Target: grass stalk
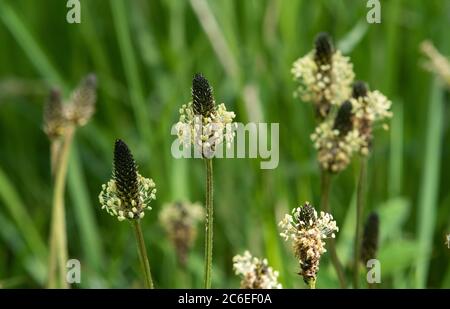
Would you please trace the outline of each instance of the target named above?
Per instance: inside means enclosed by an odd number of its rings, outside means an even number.
[[[154,287],[151,274],[150,265],[148,260],[146,248],[144,239],[141,227],[140,222],[139,220],[134,220],[133,223],[136,239],[138,247],[138,252],[141,265],[142,268],[144,273],[145,284],[146,288],[151,289],[155,288]]]
[[[54,173],[55,177],[54,183],[52,216],[51,227],[51,232],[49,244],[50,251],[48,273],[49,271],[48,282],[48,287],[51,288],[59,287],[64,288],[68,288],[68,285],[66,281],[66,263],[68,259],[67,239],[65,215],[64,197],[69,155],[75,131],[75,127],[69,126],[63,137],[62,148],[58,151],[58,155],[56,158],[52,158],[52,162],[55,162],[55,169]],[[56,274],[59,268],[59,284],[57,283]]]
[[[191,0],[190,2],[191,6],[207,36],[215,52],[227,75],[234,78],[239,74],[239,67],[235,60],[227,42],[215,17],[209,6],[208,2],[204,0]]]
[[[434,230],[436,226],[436,221],[438,212],[439,198],[439,185],[441,170],[441,162],[439,159],[442,155],[443,140],[444,132],[445,114],[443,102],[444,98],[444,93],[438,81],[434,80],[431,90],[428,113],[426,138],[424,148],[423,174],[421,178],[421,184],[419,196],[418,213],[418,233],[417,238],[421,254],[417,255],[415,278],[415,288],[424,288],[426,286],[430,264],[430,258],[432,254]]]
[[[358,182],[357,187],[357,192],[356,215],[356,226],[354,246],[353,275],[353,285],[355,289],[359,288],[359,272],[360,252],[362,235],[361,231],[362,223],[362,218],[364,207],[365,201],[366,185],[367,163],[367,158],[363,157],[361,160],[360,170]]]
[[[330,258],[334,268],[335,268],[338,277],[339,283],[341,288],[346,288],[346,283],[344,270],[342,265],[337,255],[335,239],[331,238],[328,244]],[[331,188],[331,175],[327,172],[322,170],[321,175],[321,210],[325,212],[330,212],[329,200],[329,196]]]
[[[206,211],[205,234],[205,264],[204,287],[207,289],[211,288],[212,266],[213,235],[213,168],[212,159],[205,159],[206,171]]]

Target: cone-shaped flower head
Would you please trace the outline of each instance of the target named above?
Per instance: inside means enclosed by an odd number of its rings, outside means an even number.
[[[313,143],[318,152],[318,160],[320,165],[323,170],[333,173],[337,173],[345,169],[349,164],[354,154],[359,151],[364,142],[360,135],[358,130],[354,129],[353,124],[353,108],[351,102],[347,100],[340,106],[334,119],[329,118],[319,124],[315,131],[311,136]]]
[[[136,164],[132,155],[128,147],[121,139],[115,141],[114,154],[114,163],[113,178],[106,184],[102,184],[102,190],[99,195],[99,200],[102,207],[111,215],[117,217],[119,221],[126,219],[138,219],[143,218],[145,209],[151,210],[150,202],[156,198],[156,191],[155,184],[152,179],[144,178],[138,173]]]
[[[355,81],[355,82],[352,87],[352,97],[356,99],[363,97],[366,97],[368,93],[368,88],[366,83],[362,81]]]
[[[304,280],[308,285],[311,281],[315,282],[319,268],[319,264],[321,255],[326,252],[324,239],[336,237],[334,233],[339,230],[331,215],[323,212],[321,212],[319,216],[312,205],[306,202],[303,206],[293,209],[292,214],[286,214],[284,218],[279,224],[282,229],[281,235],[286,241],[291,240],[296,258],[299,260],[300,268],[299,276],[300,274]]]
[[[95,104],[97,99],[97,95],[96,91],[97,87],[97,79],[95,74],[89,74],[82,80],[80,84],[71,95],[71,99],[67,106],[66,115],[68,120],[80,126],[85,125],[91,118],[95,111]]]
[[[202,74],[198,73],[194,75],[192,83],[192,94],[193,110],[195,115],[200,115],[204,117],[209,117],[214,110],[215,106],[215,100],[214,102],[213,92],[212,88],[206,78]]]
[[[372,212],[369,216],[365,224],[362,242],[361,247],[361,260],[364,265],[371,259],[375,259],[377,255],[379,238],[379,218],[378,213]]]
[[[370,91],[365,83],[360,81],[356,81],[353,86],[351,102],[353,107],[353,128],[358,131],[359,136],[364,140],[359,151],[362,155],[367,155],[370,150],[372,142],[374,125],[377,123],[392,117],[392,113],[390,110],[392,102],[387,99],[382,93],[376,90],[374,91]],[[387,129],[387,125],[382,126]]]
[[[450,89],[450,64],[449,60],[438,51],[431,41],[423,41],[420,46],[422,52],[427,58],[424,64],[425,69],[437,75],[440,80]]]
[[[353,114],[352,113],[352,106],[351,102],[347,100],[339,107],[334,123],[333,129],[339,131],[339,135],[341,136],[345,136],[346,135],[351,131],[353,127],[352,118]]]
[[[240,275],[242,278],[240,286],[243,289],[281,289],[282,285],[278,281],[279,272],[273,270],[268,264],[267,259],[260,259],[256,257],[252,257],[249,251],[245,251],[243,256],[237,255],[233,257],[233,268],[236,275]]]
[[[50,94],[49,98],[44,108],[44,131],[50,139],[54,139],[63,135],[69,125],[82,126],[86,124],[92,116],[95,111],[96,93],[96,87],[97,83],[95,74],[90,74],[85,77],[77,88],[73,92],[68,102],[64,103],[58,90],[53,89]]]
[[[55,139],[63,135],[67,125],[67,121],[64,114],[64,111],[60,93],[57,89],[52,89],[50,93],[49,97],[44,107],[44,130],[47,135],[50,139]]]
[[[332,57],[335,51],[334,48],[332,40],[328,33],[324,32],[317,34],[314,44],[315,48],[314,52],[314,58],[316,63],[322,65],[326,65],[331,63],[332,61]]]
[[[327,117],[333,105],[338,106],[351,95],[351,87],[354,77],[353,66],[350,62],[349,58],[342,55],[340,51],[335,49],[329,35],[325,33],[320,33],[316,38],[313,50],[303,57],[294,62],[291,72],[298,83],[298,87],[293,94],[306,102],[310,102],[314,104],[318,118],[322,120]]]
[[[195,151],[199,153],[204,158],[211,158],[215,153],[218,147],[223,143],[230,147],[235,135],[235,131],[236,125],[232,123],[236,113],[228,111],[223,103],[218,105],[215,104],[212,89],[205,77],[200,74],[196,74],[193,79],[192,88],[192,102],[184,105],[180,108],[180,121],[176,124],[176,128],[180,142],[186,147],[194,146]]]
[[[164,205],[162,210],[159,215],[159,220],[161,224],[166,231],[175,248],[179,262],[182,267],[186,266],[189,251],[194,244],[197,234],[197,224],[205,218],[204,209],[200,204],[196,203],[192,204],[187,202],[178,202]]]

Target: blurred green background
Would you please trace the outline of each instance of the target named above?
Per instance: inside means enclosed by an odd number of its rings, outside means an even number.
[[[88,125],[78,130],[70,160],[66,197],[69,256],[80,260],[82,267],[81,287],[140,287],[142,282],[133,232],[126,222],[119,223],[100,209],[97,198],[101,185],[111,177],[114,138],[124,138],[134,153],[142,174],[155,180],[158,190],[157,198],[143,223],[155,285],[162,288],[201,287],[203,272],[203,227],[199,225],[199,236],[185,272],[177,266],[175,252],[157,219],[162,204],[177,200],[204,201],[204,163],[199,159],[172,159],[170,147],[175,137],[170,134],[171,127],[178,119],[178,108],[190,100],[191,78],[195,72],[203,72],[214,87],[216,99],[235,111],[239,122],[259,121],[280,123],[280,161],[277,170],[260,170],[259,159],[215,159],[215,228],[213,287],[239,287],[239,280],[232,272],[232,257],[248,248],[254,255],[267,257],[271,265],[279,271],[284,288],[306,287],[297,273],[298,264],[289,247],[278,235],[277,223],[287,211],[307,200],[318,206],[320,195],[320,174],[309,136],[315,127],[312,107],[292,97],[295,86],[290,71],[293,61],[308,52],[317,33],[326,30],[333,36],[339,48],[353,60],[356,76],[384,93],[393,101],[393,116],[388,133],[378,129],[369,165],[369,187],[365,218],[370,210],[378,210],[381,220],[380,256],[383,288],[427,287],[450,287],[450,251],[444,243],[445,234],[450,232],[449,159],[448,96],[432,76],[420,67],[419,43],[430,38],[443,54],[450,55],[449,25],[450,1],[392,0],[382,2],[382,24],[367,24],[366,1],[246,0],[193,1],[177,0],[81,0],[81,24],[67,24],[65,0],[0,0],[0,287],[44,287],[45,283],[52,190],[49,157],[49,142],[42,129],[42,111],[50,86],[58,86],[68,95],[86,73],[95,72],[99,80],[99,95],[96,114]],[[338,234],[338,253],[348,270],[351,264],[354,227],[354,195],[358,168],[357,161],[334,180],[330,206],[341,230]],[[322,260],[317,284],[319,288],[338,287],[337,278],[326,254]]]

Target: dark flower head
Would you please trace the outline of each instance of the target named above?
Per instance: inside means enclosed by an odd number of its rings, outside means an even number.
[[[328,33],[322,32],[316,36],[316,37],[314,45],[315,45],[315,60],[320,64],[329,64],[331,63],[331,59],[334,52],[334,48],[332,40]]]
[[[309,226],[314,224],[314,223],[316,219],[315,211],[314,207],[308,202],[304,202],[306,203],[301,207],[300,208],[299,214],[299,218],[304,224]]]
[[[64,111],[60,91],[56,89],[52,89],[49,96],[44,108],[44,130],[50,139],[54,139],[62,135],[66,126],[66,120],[64,115]]]
[[[97,88],[97,78],[95,74],[93,73],[89,73],[85,78],[82,83],[83,83],[85,87],[92,88],[94,89]]]
[[[209,117],[214,110],[215,103],[214,101],[213,92],[211,87],[208,81],[200,72],[194,75],[192,83],[192,92],[193,108],[195,115],[200,115],[204,117]]]
[[[127,145],[122,140],[118,139],[115,143],[114,150],[114,162],[113,177],[107,183],[102,185],[102,190],[99,195],[99,199],[102,209],[105,209],[110,216],[115,216],[120,221],[127,219],[133,219],[138,220],[143,218],[145,214],[144,209],[151,210],[150,202],[156,199],[156,189],[154,181],[140,175],[133,157]]]
[[[368,88],[365,82],[361,81],[357,81],[353,84],[352,93],[352,97],[356,99],[358,98],[367,96],[368,90]]]
[[[124,201],[129,201],[133,200],[138,201],[138,195],[139,191],[137,169],[135,161],[127,145],[121,139],[117,139],[115,143],[114,154],[114,178],[116,182],[118,192],[118,196]]]
[[[379,236],[379,218],[378,213],[372,212],[369,216],[366,222],[362,241],[361,256],[361,261],[365,264],[368,260],[376,258],[378,248]]]
[[[344,136],[349,132],[351,131],[353,127],[352,118],[352,106],[351,102],[347,100],[342,104],[338,110],[336,117],[334,121],[333,129],[338,130],[340,135]]]

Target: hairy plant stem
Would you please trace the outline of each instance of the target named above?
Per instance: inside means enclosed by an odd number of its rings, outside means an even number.
[[[142,269],[144,273],[145,284],[146,288],[151,289],[155,288],[154,287],[151,275],[150,266],[148,259],[147,254],[145,243],[141,227],[140,222],[139,220],[133,220],[133,225],[135,233],[137,243],[138,247],[138,252],[141,265]]]
[[[204,273],[205,271],[204,280],[204,287],[207,289],[211,288],[212,266],[213,235],[213,168],[212,159],[205,159],[206,171],[206,211],[205,234],[205,266]]]
[[[50,150],[51,168],[51,172],[52,178],[55,178],[56,177],[57,165],[60,152],[60,151],[62,147],[62,140],[58,139],[54,139],[56,140],[51,141]]]
[[[309,279],[308,281],[308,285],[310,289],[315,289],[316,287],[316,279]]]
[[[322,170],[321,173],[321,210],[328,213],[330,212],[329,200],[329,196],[331,188],[332,175],[326,171]],[[329,253],[331,261],[336,271],[339,280],[340,288],[346,288],[346,284],[345,275],[342,265],[337,255],[336,248],[335,239],[331,238],[328,243]]]
[[[75,132],[75,126],[68,126],[60,145],[60,149],[56,151],[53,144],[52,149],[52,164],[54,168],[52,172],[54,176],[53,202],[51,228],[49,245],[50,249],[48,272],[48,288],[69,288],[68,284],[66,280],[66,265],[68,258],[67,237],[65,215],[64,197],[69,155],[71,146]],[[57,272],[59,272],[59,283],[57,279]],[[56,141],[53,143],[60,143],[60,141]]]
[[[353,285],[356,290],[359,286],[359,271],[360,255],[362,234],[361,230],[362,222],[362,217],[364,208],[365,200],[366,181],[367,165],[367,158],[363,157],[362,156],[361,160],[359,177],[357,187],[357,193],[356,216],[356,226],[354,246],[353,277]]]

